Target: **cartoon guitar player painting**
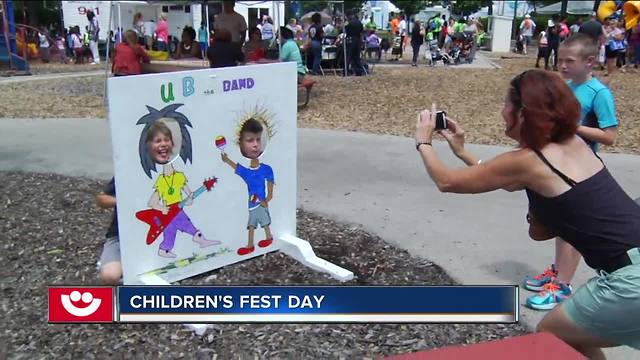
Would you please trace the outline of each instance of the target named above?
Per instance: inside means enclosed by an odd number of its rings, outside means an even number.
[[[219,241],[206,239],[200,230],[196,228],[185,212],[185,207],[192,205],[194,199],[202,193],[211,189],[216,182],[215,178],[204,181],[203,185],[193,193],[189,187],[184,172],[176,171],[172,163],[174,142],[171,130],[164,121],[175,121],[179,126],[182,138],[182,144],[178,156],[186,163],[192,161],[191,138],[187,128],[193,126],[184,114],[176,111],[182,104],[172,104],[160,110],[147,106],[149,113],[140,118],[136,125],[144,125],[139,142],[139,153],[142,167],[147,177],[152,178],[151,172],[157,172],[156,164],[162,165],[162,171],[156,179],[153,192],[148,203],[150,209],[140,211],[135,215],[138,219],[150,225],[150,229],[147,238],[147,244],[152,244],[162,233],[163,239],[159,246],[158,256],[175,259],[177,255],[172,252],[178,231],[191,235],[194,242],[202,248],[222,243]]]

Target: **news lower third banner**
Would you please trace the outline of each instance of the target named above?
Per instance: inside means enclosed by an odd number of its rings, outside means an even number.
[[[207,286],[125,286],[117,288],[115,321],[138,323],[146,322],[157,323],[510,323],[518,321],[518,288],[514,286],[370,286],[363,287],[341,286],[302,287],[292,286],[263,287]]]

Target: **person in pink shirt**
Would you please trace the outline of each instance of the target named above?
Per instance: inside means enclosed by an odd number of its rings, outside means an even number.
[[[168,51],[169,47],[168,48],[168,43],[169,29],[167,19],[167,13],[162,13],[156,29],[157,45],[158,51]]]

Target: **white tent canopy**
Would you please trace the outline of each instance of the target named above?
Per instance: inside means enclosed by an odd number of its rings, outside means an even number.
[[[592,13],[595,1],[569,1],[567,7],[567,13],[574,15],[588,15]],[[540,14],[560,14],[561,10],[562,3],[558,2],[551,5],[536,9],[536,12]]]

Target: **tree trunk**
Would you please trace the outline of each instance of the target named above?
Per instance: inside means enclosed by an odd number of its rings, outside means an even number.
[[[39,24],[39,12],[42,6],[41,6],[40,2],[36,1],[24,1],[23,3],[26,8],[28,19],[24,19],[28,21],[28,25],[40,28],[39,27],[45,24]]]
[[[598,9],[600,5],[601,1],[599,0],[595,0],[594,3],[593,11],[596,12],[597,12]]]
[[[567,14],[568,0],[562,0],[561,9],[561,17],[566,17]]]

